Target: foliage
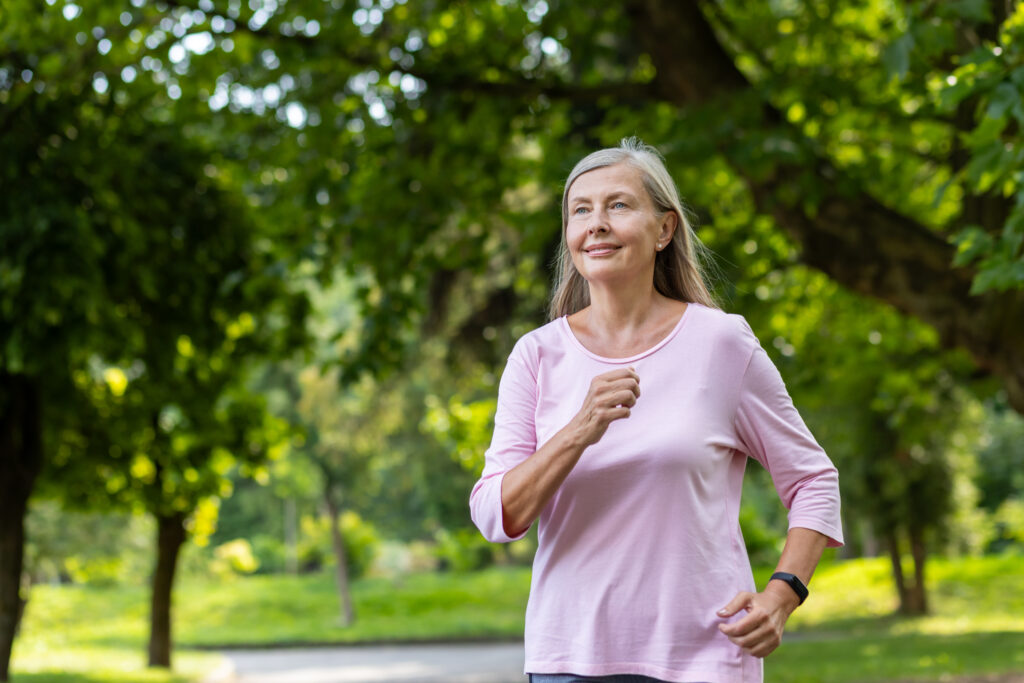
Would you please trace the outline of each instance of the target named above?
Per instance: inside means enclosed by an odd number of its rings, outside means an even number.
[[[752,504],[741,504],[739,520],[746,549],[752,564],[768,564],[779,559],[780,545],[784,537],[784,527],[774,528],[769,527],[759,518],[757,510]]]
[[[228,578],[232,576],[251,574],[257,571],[259,563],[254,554],[250,543],[245,539],[237,539],[223,544],[214,549],[214,561],[211,570],[214,575]]]
[[[477,530],[470,528],[463,528],[453,531],[449,531],[445,529],[439,530],[436,536],[438,557],[441,559],[440,568],[457,572],[463,572],[474,571],[485,568],[494,562],[494,553],[492,545],[482,538]]]
[[[1015,551],[1020,554],[1024,547],[1024,499],[1008,499],[1002,503],[993,516],[997,535],[994,544],[996,548],[1005,547],[1011,543],[1015,545]]]
[[[252,551],[258,565],[255,573],[262,574],[284,573],[288,567],[286,546],[279,538],[267,534],[261,533],[254,535],[251,539]]]
[[[345,547],[347,566],[350,578],[357,578],[365,574],[371,565],[380,545],[380,538],[372,524],[364,520],[355,511],[347,510],[339,516],[339,523]],[[312,572],[327,566],[333,566],[336,561],[332,553],[330,534],[329,519],[322,516],[304,516],[300,522],[301,533],[298,546],[299,562],[303,571]]]
[[[985,431],[985,439],[978,453],[978,461],[977,484],[981,494],[980,506],[989,511],[994,511],[1006,500],[1012,498],[1024,498],[1024,419],[1004,406],[996,405],[991,406]]]
[[[1018,12],[999,27],[997,40],[980,44],[957,60],[957,65],[938,92],[939,111],[952,112],[962,102],[971,102],[975,111],[976,126],[963,137],[972,157],[961,173],[966,185],[977,194],[994,193],[1014,200],[1001,231],[995,234],[979,225],[970,225],[960,229],[955,238],[958,249],[955,265],[977,262],[978,270],[971,292],[979,293],[991,290],[1020,289],[1024,280],[1024,172],[1019,171],[1024,163],[1024,152],[1019,131],[1024,121],[1024,12]],[[910,17],[910,31],[940,33],[929,26],[931,18],[921,11],[921,15]],[[981,20],[991,20],[991,9],[979,2],[972,10]]]
[[[61,510],[59,504],[53,501],[34,501],[26,518],[27,534],[25,573],[31,583],[82,582],[93,584],[136,583],[142,581],[151,570],[152,523],[145,517],[127,514],[76,513]]]
[[[659,145],[723,266],[717,293],[754,323],[819,438],[840,466],[848,517],[873,519],[878,532],[910,523],[968,550],[987,534],[971,511],[979,496],[989,512],[1015,499],[1014,469],[1000,471],[994,449],[972,462],[980,412],[962,389],[974,368],[964,355],[941,353],[940,345],[1011,348],[1013,324],[993,324],[1006,338],[967,333],[953,324],[977,308],[997,322],[1024,280],[1021,105],[1024,9],[1003,3],[705,2],[696,18],[711,46],[692,75],[681,53],[693,40],[664,41],[657,31],[687,29],[686,22],[654,24],[648,11],[692,6],[669,2],[584,4],[564,2],[380,3],[368,8],[351,1],[133,0],[132,4],[8,1],[0,27],[0,369],[34,376],[47,400],[48,490],[82,505],[117,505],[161,514],[198,510],[194,530],[204,537],[238,464],[245,474],[269,480],[262,463],[276,452],[274,486],[293,486],[309,514],[312,476],[297,454],[327,456],[344,488],[344,503],[395,536],[409,538],[466,526],[465,497],[483,451],[499,361],[516,337],[540,321],[557,231],[557,201],[564,172],[584,153],[634,132]],[[857,202],[869,199],[944,250],[920,254],[903,244],[874,239],[844,252],[834,275],[856,289],[950,323],[939,335],[792,266],[834,236],[869,234]],[[267,418],[246,379],[251,361],[295,347],[308,330],[324,341],[314,361],[294,360],[290,379],[265,392],[269,404],[304,404],[304,418],[276,410],[300,435]],[[303,325],[308,299],[333,279],[346,289],[333,326]],[[739,84],[701,82],[719,48]],[[812,226],[793,243],[781,229]],[[915,268],[889,269],[890,258],[908,258]],[[402,364],[418,364],[400,379],[388,374]]]

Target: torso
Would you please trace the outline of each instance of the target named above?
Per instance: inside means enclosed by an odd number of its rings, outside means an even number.
[[[590,321],[590,306],[568,316],[567,320],[573,333],[582,345],[595,354],[608,358],[627,358],[643,352],[657,344],[671,332],[679,322],[688,304],[676,300],[666,299],[664,305],[658,306],[639,332],[626,338],[613,337],[608,330],[597,329]]]

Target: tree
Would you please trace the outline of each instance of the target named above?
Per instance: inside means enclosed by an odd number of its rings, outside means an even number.
[[[212,163],[216,158],[197,131],[190,137],[185,113],[175,112],[175,92],[122,71],[117,82],[90,68],[109,69],[125,56],[120,47],[92,42],[66,61],[61,59],[63,46],[75,44],[75,17],[83,8],[45,9],[24,4],[11,10],[26,21],[4,23],[0,93],[3,160],[0,230],[0,442],[0,478],[4,482],[0,587],[0,680],[5,680],[19,607],[25,505],[41,471],[51,491],[74,503],[108,505],[109,499],[140,504],[157,517],[159,557],[155,568],[151,664],[169,666],[169,603],[175,560],[185,533],[183,525],[198,500],[218,490],[229,444],[241,458],[263,456],[247,451],[253,426],[262,424],[262,410],[245,396],[230,393],[244,374],[244,358],[290,348],[303,341],[304,294],[289,291],[282,263],[290,257],[284,242],[271,249],[231,180]],[[112,37],[127,30],[110,9],[96,8],[81,21],[110,27]]]
[[[542,272],[554,240],[546,204],[526,205],[515,192],[536,183],[549,198],[572,158],[633,131],[661,143],[673,167],[713,168],[742,180],[749,200],[800,245],[800,258],[854,291],[883,300],[937,328],[944,346],[967,348],[981,368],[1004,380],[1012,405],[1024,411],[1024,375],[1018,350],[1022,348],[1021,237],[1024,202],[1013,170],[1020,160],[1019,122],[1020,13],[1008,15],[1005,4],[913,2],[885,9],[853,3],[809,2],[784,7],[762,3],[634,0],[595,8],[566,3],[385,4],[371,9],[295,1],[249,12],[231,5],[208,13],[231,20],[233,50],[264,57],[220,69],[224,90],[253,92],[255,103],[236,107],[292,112],[305,142],[279,151],[298,182],[325,193],[324,219],[347,228],[331,237],[347,246],[351,264],[370,267],[378,283],[364,292],[367,329],[363,367],[383,366],[402,355],[393,331],[410,312],[442,309],[460,270],[479,271],[500,248],[487,240],[511,223],[517,235],[504,242]],[[506,319],[516,300],[516,286],[498,287],[474,320]],[[181,17],[195,8],[176,0],[171,15]],[[710,203],[707,214],[718,217],[730,208]],[[336,199],[346,208],[340,220],[331,209]],[[389,249],[379,247],[382,228],[388,232]],[[337,150],[325,164],[319,149]]]
[[[420,330],[453,340],[452,347],[493,365],[524,322],[541,320],[544,282],[558,240],[556,210],[560,183],[575,158],[634,133],[658,145],[709,235],[734,249],[776,243],[788,235],[800,259],[856,293],[878,299],[933,326],[942,345],[968,350],[979,370],[1002,379],[1011,405],[1024,412],[1024,295],[1021,288],[1024,200],[1019,173],[1024,10],[998,2],[867,4],[852,2],[756,3],[741,1],[623,0],[598,6],[560,1],[413,3],[386,0],[371,6],[343,0],[238,3],[231,0],[135,0],[131,8],[79,7],[43,8],[26,1],[8,3],[0,77],[0,129],[20,131],[4,180],[40,170],[39,150],[52,159],[55,139],[66,149],[68,116],[46,129],[36,104],[57,95],[83,103],[86,121],[110,107],[162,97],[161,121],[173,120],[194,139],[216,140],[223,149],[217,180],[242,190],[275,230],[273,243],[294,245],[324,282],[339,264],[359,282],[360,342],[337,359],[346,383],[365,372],[382,375],[409,359]],[[722,287],[725,298],[760,285],[752,274],[731,272],[735,285]],[[34,472],[30,437],[21,451],[22,482]],[[26,192],[34,207],[74,206]],[[27,272],[10,267],[1,275],[12,282]],[[9,381],[8,393],[40,392]],[[63,310],[64,297],[38,311]],[[76,288],[76,279],[41,288]],[[106,331],[121,330],[112,315]],[[107,312],[86,310],[96,321]]]

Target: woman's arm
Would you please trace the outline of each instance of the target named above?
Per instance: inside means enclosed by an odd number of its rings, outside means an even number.
[[[585,449],[603,436],[610,422],[628,417],[639,396],[638,374],[631,368],[608,372],[594,378],[579,413],[565,426],[532,455],[506,473],[502,482],[501,495],[504,531],[510,537],[518,536],[532,524],[575,466]]]
[[[791,587],[781,580],[771,580],[761,593],[740,592],[724,607],[717,613],[719,617],[728,618],[742,610],[749,612],[737,622],[720,624],[719,629],[735,644],[757,657],[764,657],[776,649],[780,643],[785,624],[789,616],[800,603],[800,599]],[[829,537],[816,531],[796,527],[789,530],[784,548],[775,571],[794,574],[807,586],[826,546]]]
[[[557,433],[534,454],[506,473],[502,482],[501,495],[504,531],[510,537],[517,537],[531,525],[577,463],[586,446],[571,423]]]

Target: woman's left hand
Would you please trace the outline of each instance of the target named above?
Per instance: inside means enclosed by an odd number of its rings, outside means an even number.
[[[782,635],[787,618],[799,604],[799,599],[788,586],[775,582],[770,582],[767,588],[761,593],[740,592],[723,608],[716,614],[724,618],[730,617],[742,610],[746,610],[747,614],[736,622],[719,624],[720,631],[729,637],[730,641],[756,657],[763,658],[776,649],[781,642]],[[779,590],[773,584],[779,585],[784,590]]]

